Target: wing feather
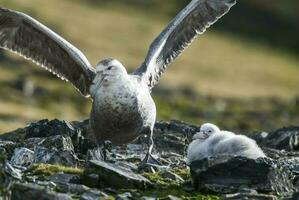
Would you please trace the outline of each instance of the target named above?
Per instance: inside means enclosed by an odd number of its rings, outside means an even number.
[[[229,11],[229,10],[236,2],[236,0],[193,0],[177,15],[151,44],[145,59],[141,66],[134,71],[133,74],[141,76],[147,83],[151,90],[158,82],[167,65],[176,59],[191,43],[198,35],[204,33],[207,28],[209,27],[225,14]]]
[[[76,89],[78,89],[81,94],[87,97],[89,96],[89,88],[95,75],[95,71],[90,64],[84,55],[75,47],[61,37],[39,22],[27,15],[16,11],[0,8],[0,47],[15,53],[29,60],[51,72],[63,80],[68,81],[73,84]]]

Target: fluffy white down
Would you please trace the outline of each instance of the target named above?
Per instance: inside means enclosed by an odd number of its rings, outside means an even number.
[[[207,157],[213,156],[224,155],[228,155],[241,156],[253,159],[256,159],[260,157],[266,157],[262,150],[258,146],[255,141],[243,135],[237,135],[231,132],[225,131],[216,131],[207,138],[205,139],[195,139],[189,144],[187,152],[187,165],[196,160],[200,160]],[[201,132],[196,134],[202,134]]]

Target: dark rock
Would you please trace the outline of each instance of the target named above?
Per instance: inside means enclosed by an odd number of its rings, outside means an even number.
[[[187,181],[184,183],[183,190],[186,192],[191,193],[195,191],[195,188],[193,186],[191,181]]]
[[[0,148],[4,149],[6,153],[8,159],[10,159],[14,152],[14,149],[18,147],[18,144],[14,142],[10,141],[1,141],[0,139]]]
[[[11,163],[10,165],[7,161],[5,164],[5,172],[11,176],[12,177],[18,180],[22,180],[22,176],[21,171],[11,166]]]
[[[163,157],[164,161],[165,159],[167,160],[163,162],[167,162],[167,165],[173,168],[185,168],[186,166],[186,157],[180,154],[179,154],[172,152],[162,152],[161,155],[161,160]]]
[[[49,191],[39,186],[27,183],[28,184],[18,183],[16,184],[14,184],[12,188],[12,192],[11,199],[16,200],[27,200],[32,199],[55,200],[72,200],[72,198],[66,194],[62,194],[54,192]]]
[[[125,170],[133,171],[137,171],[138,170],[138,166],[133,163],[128,162],[124,161],[118,161],[114,163],[116,164],[114,165],[116,165],[120,168],[121,168]]]
[[[81,135],[85,137],[90,138],[94,137],[94,135],[93,135],[91,130],[90,125],[89,119],[85,119],[87,120],[79,121],[75,121],[71,122],[72,126],[77,130],[80,130],[81,131]]]
[[[173,132],[180,133],[186,136],[191,140],[194,133],[199,132],[200,130],[200,126],[193,125],[183,122],[175,120],[168,122],[160,121],[162,122],[156,122],[155,127],[155,131],[160,132]]]
[[[83,154],[87,154],[87,153],[90,149],[94,149],[98,147],[98,145],[95,141],[95,140],[92,139],[92,140],[83,136],[80,136],[78,139],[77,143],[73,143],[75,147],[76,152],[82,153]],[[92,138],[94,137],[93,135]]]
[[[0,148],[0,155],[5,155],[5,160],[7,157],[7,152],[5,148],[1,147]]]
[[[157,151],[161,152],[164,151],[170,151],[178,153],[182,155],[183,154],[186,152],[187,144],[187,139],[181,136],[181,135],[177,133],[167,132],[162,133],[164,134],[160,134],[154,137],[154,141],[156,146]]]
[[[152,186],[151,182],[141,175],[136,173],[138,164],[144,156],[148,148],[147,144],[149,138],[141,137],[133,143],[127,145],[113,146],[110,152],[106,151],[106,162],[103,162],[104,156],[101,149],[96,148],[96,144],[92,139],[88,120],[81,122],[73,122],[69,123],[57,120],[42,120],[26,127],[0,136],[0,153],[8,151],[10,155],[8,157],[13,166],[8,165],[12,171],[16,170],[20,175],[9,174],[5,171],[7,158],[4,159],[4,164],[0,165],[0,182],[5,179],[5,186],[11,185],[11,180],[20,179],[28,181],[40,186],[24,185],[18,190],[18,186],[14,186],[13,197],[27,199],[59,199],[64,198],[71,199],[66,195],[62,195],[45,189],[53,188],[57,192],[68,193],[72,198],[86,200],[110,198],[125,199],[157,199],[157,197],[145,197],[139,189],[146,189]],[[291,195],[299,186],[299,151],[296,152],[297,129],[282,129],[283,137],[278,134],[272,136],[265,134],[255,136],[260,143],[266,145],[263,149],[268,158],[259,159],[255,161],[251,159],[227,157],[212,158],[192,163],[190,167],[196,189],[204,189],[218,194],[229,193],[222,198],[231,199],[276,199],[270,194]],[[174,168],[185,169],[186,165],[184,155],[189,142],[194,134],[199,131],[199,127],[176,121],[169,122],[157,122],[154,131],[155,148],[158,150],[159,160],[170,169]],[[85,170],[85,174],[81,176],[70,174],[59,173],[52,175],[33,174],[29,170],[22,173],[13,167],[19,165],[27,166],[31,163],[24,158],[30,150],[34,151],[33,162],[74,166],[81,165]],[[186,182],[179,176],[164,169],[158,172],[163,180],[167,180],[172,184],[174,180],[185,192],[196,193],[191,181]],[[163,199],[179,199],[172,193],[168,193]],[[18,157],[10,159],[15,150]],[[293,199],[298,198],[295,192]],[[247,192],[243,188],[251,188]],[[0,193],[3,188],[0,183]],[[20,149],[25,150],[22,154]],[[91,188],[101,188],[99,190]]]
[[[269,157],[273,159],[277,160],[285,158],[287,159],[297,157],[299,158],[299,152],[290,152],[283,150],[274,149],[270,148],[263,148],[263,150],[267,157]]]
[[[178,153],[182,155],[185,154],[189,141],[191,141],[194,134],[199,131],[200,127],[198,126],[191,125],[180,121],[173,121],[169,122],[156,122],[154,130],[154,135],[153,137],[155,145],[155,149],[160,152],[166,151],[169,152],[174,152]],[[134,142],[136,144],[142,144],[144,145],[143,149],[147,149],[147,146],[143,144],[147,144],[149,138],[141,137]]]
[[[53,182],[49,181],[43,181],[39,180],[35,182],[38,186],[43,186],[48,189],[52,189],[51,190],[56,188],[57,185]]]
[[[83,178],[82,176],[81,178],[81,182],[89,186],[90,187],[95,188],[99,186],[99,179],[100,181],[99,175],[95,173],[89,173],[91,172],[84,174]]]
[[[160,173],[160,174],[162,178],[166,178],[174,181],[178,183],[183,183],[184,181],[185,180],[176,174],[169,171],[163,171],[161,172]]]
[[[7,159],[6,153],[4,149],[2,149],[2,151],[0,153],[0,197],[8,199],[8,198],[10,195],[10,189],[12,182],[12,177],[8,172],[7,174],[6,166],[7,162],[6,157]]]
[[[25,128],[26,130],[26,138],[43,137],[47,137],[59,135],[66,135],[72,137],[76,135],[77,135],[77,131],[70,123],[63,121],[62,121],[55,119],[50,121],[47,119],[32,123],[27,127]]]
[[[23,142],[26,135],[26,127],[24,128],[20,128],[16,130],[10,132],[4,133],[0,135],[0,140],[5,141],[12,141],[16,143]]]
[[[224,195],[221,199],[224,200],[238,200],[242,199],[255,200],[275,200],[279,199],[277,197],[273,195],[263,194],[259,194],[255,193],[257,194],[245,193],[236,193],[234,194],[228,194]]]
[[[237,200],[242,199],[259,200],[277,200],[278,198],[276,196],[267,194],[259,194],[256,190],[250,189],[243,189],[238,192],[239,193],[229,194],[223,195],[221,199],[226,200]]]
[[[240,157],[228,157],[222,156],[220,157],[213,157],[194,162],[190,164],[191,174],[195,188],[204,189],[222,194],[238,192],[242,188],[250,188],[264,193],[283,194],[289,193],[295,190],[293,184],[294,176],[290,169],[286,167],[278,161],[267,158],[260,158],[256,160]]]
[[[125,192],[125,193],[117,195],[116,200],[130,200],[132,198],[132,194],[129,192]]]
[[[80,181],[80,177],[77,175],[73,174],[57,173],[53,175],[48,178],[51,181],[55,183],[61,183],[65,184],[72,183],[79,183]]]
[[[126,151],[129,153],[136,153],[141,152],[143,153],[145,149],[144,148],[142,144],[127,144],[126,148],[127,146]]]
[[[289,152],[284,150],[280,150],[268,148],[264,148],[263,150],[266,155],[271,158],[275,160],[280,163],[280,165],[285,167],[292,171],[294,175],[296,175],[294,180],[293,181],[293,182],[297,189],[299,186],[299,152],[293,151],[295,152]]]
[[[109,194],[115,194],[113,195],[118,194],[118,190],[110,187],[107,187],[103,189],[103,191]]]
[[[104,160],[103,156],[104,157],[102,150],[99,148],[93,148],[95,149],[91,149],[87,151],[87,154],[86,159],[89,160],[97,160],[102,161]]]
[[[35,147],[37,146],[41,146],[41,144],[47,139],[45,138],[39,138],[35,137],[37,138],[28,138],[24,140],[24,146],[29,149],[34,150]]]
[[[282,128],[270,133],[265,133],[265,132],[252,136],[253,140],[254,138],[260,146],[282,150],[283,149],[289,151],[298,151],[299,149],[299,128],[298,126],[294,126],[292,127],[288,127]]]
[[[80,184],[64,183],[58,183],[56,187],[56,188],[59,192],[66,193],[75,194],[80,195],[87,192],[91,190],[90,188],[84,185]]]
[[[71,123],[65,121],[61,121],[56,119],[49,121],[48,119],[44,119],[34,123],[29,124],[28,126],[22,129],[19,129],[0,135],[0,140],[11,141],[18,143],[23,143],[25,139],[32,138],[44,138],[59,135],[68,136],[72,139],[74,147],[78,147],[79,143],[79,140],[81,136],[81,132],[86,130],[81,130],[79,126],[77,124],[80,124],[80,122],[73,126]],[[86,126],[81,126],[84,127]]]
[[[131,171],[126,171],[113,164],[107,163],[101,161],[97,161],[91,160],[93,161],[89,161],[91,169],[95,171],[99,176],[100,181],[110,186],[121,188],[139,188],[143,189],[148,187],[152,185],[151,182],[142,176],[138,174],[136,174]]]
[[[13,166],[22,166],[27,167],[31,165],[33,163],[34,153],[32,150],[22,147],[20,148],[16,148],[10,162]]]
[[[32,138],[28,138],[24,140],[24,145],[28,148],[33,150],[36,146],[39,146],[51,149],[54,148],[58,150],[66,151],[64,150],[70,151],[74,151],[74,147],[72,141],[70,137],[66,135],[53,135],[55,136],[51,136],[42,138],[36,137]]]
[[[93,132],[90,127],[89,119],[87,119],[79,122],[75,121],[71,122],[72,126],[80,133],[76,139],[76,141],[72,138],[75,148],[76,152],[80,152],[81,153],[86,154],[89,149],[93,149],[97,147],[98,145],[96,141],[95,134],[94,136]]]
[[[299,198],[299,192],[296,192],[294,193],[289,197],[282,199],[285,200],[298,200]]]
[[[80,200],[99,200],[103,198],[107,198],[108,196],[107,194],[101,191],[97,190],[93,190],[95,189],[88,191],[81,195]]]
[[[200,128],[201,127],[192,125],[179,121],[172,121],[170,122],[158,122],[155,124],[154,135],[155,148],[160,152],[166,151],[171,152],[175,152],[184,155],[186,151],[189,141],[191,141],[194,134],[200,130]]]
[[[56,136],[51,136],[46,138],[45,140],[41,141],[39,146],[40,146],[51,149],[54,148],[58,149],[56,150],[67,151],[74,151],[74,147],[71,138],[69,136],[59,135],[54,135]]]
[[[74,152],[70,151],[61,151],[54,149],[50,149],[42,147],[36,147],[34,151],[34,163],[40,163],[55,164],[67,166],[74,166],[74,167],[78,165],[78,159]]]

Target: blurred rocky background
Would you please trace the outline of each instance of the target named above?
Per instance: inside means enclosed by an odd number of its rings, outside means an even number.
[[[161,83],[153,92],[157,107],[159,120],[166,120],[175,119],[200,124],[207,121],[217,124],[222,128],[245,134],[263,131],[272,131],[283,126],[298,125],[299,121],[299,55],[299,15],[298,11],[299,5],[297,0],[281,1],[277,0],[252,1],[241,1],[222,19],[196,40],[192,44],[167,70],[162,79]],[[84,1],[58,0],[47,1],[29,0],[1,0],[0,6],[24,12],[39,20],[61,35],[81,50],[94,66],[98,60],[107,57],[113,57],[118,59],[131,71],[141,63],[147,51],[149,44],[176,13],[190,1],[168,0],[161,1],[155,0],[88,0]],[[84,119],[88,117],[91,102],[80,96],[72,86],[58,79],[46,71],[17,56],[0,50],[0,133],[6,132],[44,118],[52,119],[57,118],[71,121]]]

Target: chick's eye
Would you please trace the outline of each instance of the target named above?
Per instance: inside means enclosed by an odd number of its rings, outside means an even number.
[[[110,70],[114,67],[110,66],[106,69],[109,70]]]

